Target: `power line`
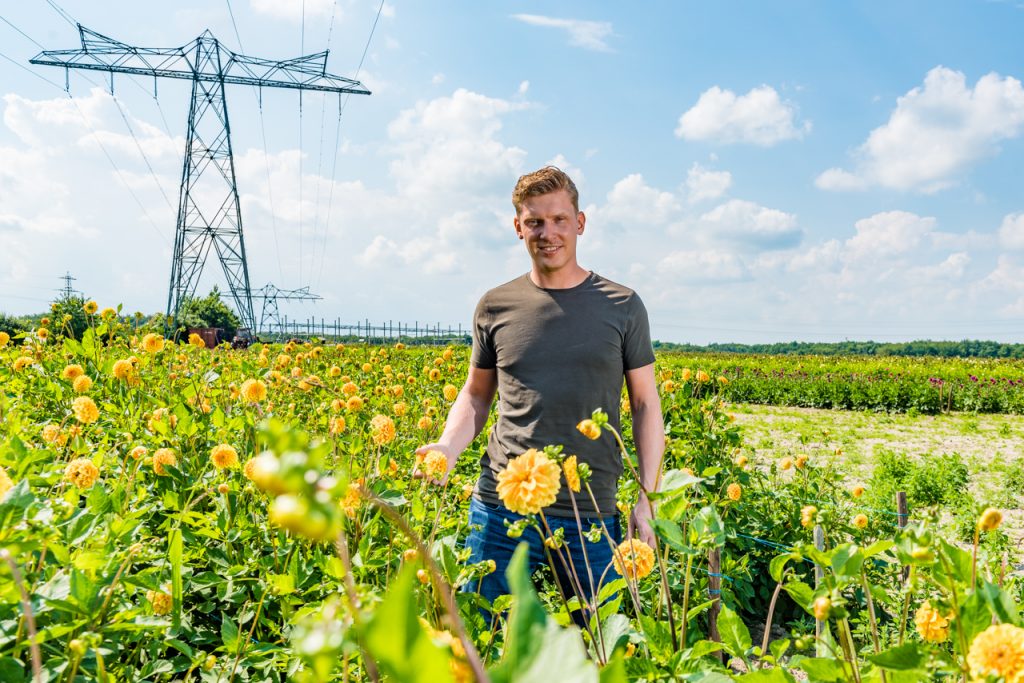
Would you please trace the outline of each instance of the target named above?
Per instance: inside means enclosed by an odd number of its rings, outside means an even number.
[[[264,158],[267,181],[267,196],[270,207],[272,230],[275,246],[275,254],[279,269],[280,279],[284,281],[284,276],[277,230],[276,217],[272,188],[272,182],[269,158],[269,151],[266,138],[265,120],[262,105],[262,99],[257,91],[253,91],[253,96],[257,99],[261,134],[264,151]],[[241,52],[245,52],[244,47],[236,21],[230,0],[225,0],[227,5],[229,14],[238,44]]]
[[[332,207],[338,151],[337,143],[340,132],[341,120],[350,95],[346,95],[339,110],[336,128],[336,142],[334,152],[334,161],[332,165],[332,176],[328,202],[327,221],[329,226]],[[384,5],[384,0],[381,0],[360,60],[353,78],[357,80],[361,70]],[[324,246],[321,250],[321,263],[317,281],[317,290],[321,279],[325,262],[327,229],[325,227],[324,240]]]
[[[0,21],[2,21],[12,28],[24,37],[41,49],[45,49],[42,44],[39,43],[29,36],[23,31],[12,23],[7,19],[0,14]]]

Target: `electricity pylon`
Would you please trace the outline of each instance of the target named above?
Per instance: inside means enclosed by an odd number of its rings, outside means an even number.
[[[279,62],[235,53],[224,47],[208,30],[186,46],[174,48],[143,48],[127,45],[78,25],[82,47],[78,49],[45,51],[30,60],[33,64],[65,67],[66,71],[72,68],[110,72],[112,92],[114,72],[153,77],[155,94],[157,78],[173,78],[193,81],[167,307],[168,318],[176,318],[182,301],[195,293],[211,245],[215,248],[240,318],[251,329],[256,330],[230,133],[224,85],[232,84],[352,94],[371,94],[359,81],[325,73],[328,50]]]
[[[265,324],[269,321],[280,329],[281,323],[277,300],[298,300],[313,301],[323,299],[319,295],[310,293],[308,286],[293,290],[283,290],[272,284],[268,284],[253,293],[254,298],[262,299],[263,303],[258,330],[261,334],[265,329]]]

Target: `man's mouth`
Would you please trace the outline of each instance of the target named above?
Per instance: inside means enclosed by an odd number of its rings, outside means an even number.
[[[543,246],[539,248],[541,249],[540,250],[545,253],[553,253],[558,249],[561,247],[559,246]]]

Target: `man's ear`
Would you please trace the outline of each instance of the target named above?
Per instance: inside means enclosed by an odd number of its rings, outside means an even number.
[[[585,229],[586,217],[584,213],[581,210],[577,215],[577,219],[578,223],[577,232],[578,235],[582,235]]]
[[[520,240],[524,239],[518,215],[514,217],[513,222],[516,233]]]

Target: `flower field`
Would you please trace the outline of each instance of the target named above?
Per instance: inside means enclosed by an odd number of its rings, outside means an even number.
[[[730,381],[726,396],[733,401],[776,405],[901,412],[914,411],[925,414],[955,411],[1024,414],[1024,362],[1017,360],[951,358],[795,356],[711,353],[703,354],[666,353],[661,358],[668,367],[701,367]]]
[[[1006,542],[1001,511],[972,500],[970,528],[952,527],[941,505],[915,508],[903,529],[890,500],[845,482],[833,459],[812,450],[769,461],[754,456],[723,401],[754,401],[773,371],[721,357],[659,356],[658,370],[668,441],[654,524],[658,548],[635,541],[616,546],[612,567],[574,567],[602,579],[598,600],[568,598],[547,571],[530,578],[518,553],[508,571],[512,595],[490,605],[474,590],[492,563],[470,563],[464,543],[482,436],[444,481],[445,462],[416,448],[436,440],[467,370],[468,349],[311,343],[206,349],[199,338],[176,344],[149,330],[135,330],[93,305],[82,340],[66,339],[55,326],[0,344],[0,681],[98,681],[669,681],[1024,681],[1024,637],[1019,550]],[[511,537],[542,533],[552,563],[565,562],[564,537],[548,533],[543,510],[561,486],[588,496],[588,469],[553,444],[515,459],[498,485],[506,504],[524,516],[507,530]],[[619,510],[628,510],[639,495],[626,403],[621,436],[609,427],[600,406],[565,429],[619,442],[628,466],[620,490]],[[1009,397],[999,410],[1021,412],[1014,366],[993,365],[976,373]],[[907,387],[934,368],[896,360],[887,366]],[[598,525],[582,530],[595,542],[609,542],[605,529]],[[913,402],[865,407],[931,410]],[[851,383],[855,361],[835,372]]]

